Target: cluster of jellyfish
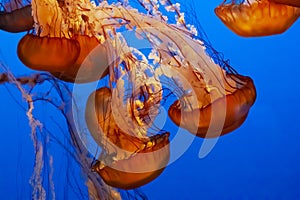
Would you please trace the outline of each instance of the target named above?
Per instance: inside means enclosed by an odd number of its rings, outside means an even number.
[[[180,10],[180,4],[165,0],[137,0],[140,9],[132,7],[129,1],[110,2],[106,1],[74,0],[1,0],[0,29],[12,33],[27,32],[18,43],[17,54],[22,63],[30,69],[41,71],[34,76],[14,77],[9,71],[8,67],[1,64],[1,68],[6,72],[1,74],[1,82],[14,83],[19,89],[28,103],[27,115],[29,119],[35,144],[36,158],[35,168],[39,169],[38,164],[41,159],[42,144],[37,134],[41,124],[33,115],[34,103],[41,100],[53,104],[65,117],[73,148],[74,158],[78,161],[85,176],[90,199],[120,199],[119,189],[129,190],[138,188],[157,178],[167,166],[170,160],[171,137],[173,130],[165,130],[156,125],[156,117],[161,113],[161,106],[170,101],[167,113],[172,122],[181,128],[201,138],[215,138],[233,131],[242,125],[255,101],[256,95],[255,87],[251,78],[239,74],[226,62],[219,58],[216,54],[209,56],[209,52],[216,52],[198,36],[196,28],[185,22],[184,14]],[[224,2],[214,10],[216,14],[228,28],[240,36],[251,37],[278,34],[287,30],[300,15],[300,2],[296,0],[257,0],[237,1]],[[84,116],[77,120],[75,95],[68,85],[78,85],[97,82],[106,78],[107,82],[103,85],[96,84],[85,103]],[[60,103],[44,96],[42,98],[32,94],[33,88],[45,82],[51,82],[60,97]],[[95,156],[87,148],[86,140],[92,139],[101,151]],[[33,190],[33,197],[38,198],[47,195],[42,186]],[[80,124],[83,120],[88,129],[84,135],[89,135],[88,139],[84,138]],[[147,44],[134,46],[133,41],[146,41]],[[35,170],[35,177],[41,176],[41,171]],[[166,15],[175,17],[170,20]]]

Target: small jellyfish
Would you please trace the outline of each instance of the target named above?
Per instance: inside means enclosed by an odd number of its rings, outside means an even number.
[[[125,189],[133,189],[149,183],[160,175],[168,163],[170,155],[169,144],[169,133],[158,134],[150,137],[139,137],[125,133],[118,126],[114,119],[111,106],[112,96],[111,92],[109,88],[100,88],[89,96],[86,108],[86,121],[89,129],[94,139],[105,151],[105,156],[104,163],[98,162],[93,166],[93,170],[97,172],[108,185],[118,188]],[[113,157],[111,161],[107,161],[111,157]]]
[[[27,31],[31,29],[33,29],[34,20],[33,19],[31,6],[29,2],[25,3],[21,1],[16,1],[12,0],[7,2],[1,1],[0,4],[0,29],[9,32],[15,33]]]
[[[250,1],[244,1],[238,4],[234,1],[226,4],[225,1],[222,4],[215,8],[215,13],[228,28],[238,35],[245,37],[250,37],[265,36],[283,33],[297,20],[300,15],[300,8],[290,6],[282,4],[278,4],[267,0],[254,0]]]

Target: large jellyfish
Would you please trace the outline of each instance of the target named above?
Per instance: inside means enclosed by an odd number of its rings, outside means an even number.
[[[273,1],[265,0],[260,0],[244,1],[239,2],[233,1],[227,2],[225,1],[215,9],[215,13],[228,28],[238,35],[245,37],[250,37],[265,36],[283,33],[297,20],[300,15],[300,8],[282,4],[274,3]]]
[[[256,97],[255,87],[251,78],[237,73],[228,63],[221,60],[213,60],[209,55],[209,45],[198,37],[196,28],[192,25],[187,24],[178,4],[173,4],[169,1],[138,1],[142,6],[141,10],[131,7],[126,0],[113,3],[105,1],[95,3],[88,0],[32,0],[31,4],[34,29],[26,34],[19,42],[17,51],[19,59],[30,69],[44,71],[33,77],[14,78],[4,66],[6,73],[2,77],[2,82],[15,83],[28,103],[27,115],[30,121],[35,149],[36,168],[34,176],[35,189],[32,193],[36,199],[47,196],[41,180],[43,145],[42,139],[36,136],[36,129],[41,130],[43,126],[33,115],[34,106],[37,101],[47,102],[61,112],[67,126],[73,157],[78,163],[84,175],[89,197],[95,199],[121,199],[120,194],[115,188],[134,189],[145,185],[158,177],[172,160],[170,150],[172,143],[169,138],[176,131],[168,130],[168,126],[158,126],[156,121],[165,102],[173,103],[168,109],[168,115],[176,125],[198,136],[206,138],[217,137],[237,129],[245,120]],[[83,108],[78,105],[84,96],[77,83],[88,83],[94,86]],[[49,92],[33,94],[35,87],[49,81],[51,85]],[[98,153],[91,150],[89,141],[95,142]],[[175,18],[168,20],[167,14]],[[92,83],[100,80],[99,85]],[[28,93],[23,87],[29,87]],[[84,110],[85,116],[79,115]],[[52,97],[54,90],[57,96]],[[147,165],[137,164],[147,162]],[[55,192],[52,186],[53,197]],[[102,83],[104,76],[106,82]]]

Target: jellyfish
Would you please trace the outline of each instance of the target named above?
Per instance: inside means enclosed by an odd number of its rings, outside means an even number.
[[[111,107],[112,97],[110,89],[106,88],[100,88],[91,94],[87,102],[86,113],[86,121],[89,129],[93,137],[101,147],[105,148],[105,153],[108,157],[113,155],[113,161],[107,161],[109,164],[98,162],[93,166],[93,170],[97,172],[108,185],[118,188],[125,189],[133,189],[149,183],[160,175],[165,168],[169,160],[170,154],[168,145],[169,143],[169,133],[158,134],[150,137],[140,137],[127,134],[120,129],[113,117],[112,109]]]
[[[34,28],[33,27],[34,22],[33,20],[31,7],[30,2],[13,0],[9,1],[1,1],[0,4],[0,29],[5,31],[14,33],[27,31]]]
[[[251,1],[243,1],[242,3],[238,3],[234,2],[225,4],[226,0],[222,4],[215,8],[215,13],[226,26],[235,33],[240,36],[247,37],[267,36],[269,35],[280,34],[286,31],[298,18],[300,14],[300,10],[299,8],[287,5],[275,3],[273,1],[265,0],[255,0]]]
[[[164,170],[169,161],[170,153],[168,146],[169,142],[168,138],[170,134],[166,133],[162,135],[157,135],[153,138],[149,138],[148,144],[144,149],[140,151],[135,155],[127,159],[120,160],[116,161],[111,165],[107,166],[102,166],[98,163],[92,167],[98,173],[108,185],[118,188],[123,189],[134,189],[142,186],[152,181],[158,177]],[[153,153],[158,151],[160,153]]]
[[[64,2],[50,1],[46,4],[41,3],[44,1],[32,1],[34,17],[34,20],[36,24],[36,34],[26,34],[20,41],[18,45],[18,56],[23,63],[28,67],[32,69],[50,72],[59,79],[69,82],[83,83],[90,82],[100,79],[108,74],[107,54],[105,45],[101,44],[98,38],[89,35],[84,32],[79,30],[77,22],[66,22],[63,20],[69,12],[64,12]],[[86,16],[78,14],[74,18],[67,21],[76,20],[82,23],[85,23]],[[81,71],[81,76],[77,76],[80,67]]]
[[[188,79],[194,92],[197,97],[196,103],[191,103],[189,95],[180,99],[175,101],[169,108],[168,113],[173,122],[179,126],[188,130],[192,133],[203,138],[212,138],[229,133],[241,126],[248,114],[251,107],[254,103],[256,98],[256,91],[252,79],[249,77],[236,74],[227,73],[220,81],[224,81],[224,86],[225,96],[220,97],[216,88],[210,87],[203,79],[199,79],[195,74],[190,71],[178,70],[184,77]]]

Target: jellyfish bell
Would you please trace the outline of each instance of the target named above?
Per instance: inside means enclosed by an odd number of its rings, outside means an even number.
[[[170,107],[168,111],[168,115],[175,124],[202,138],[212,138],[229,133],[242,125],[246,118],[252,105],[253,105],[256,98],[256,91],[252,79],[245,76],[235,74],[225,73],[224,76],[219,76],[220,80],[224,85],[224,95],[219,95],[220,91],[219,91],[208,83],[198,77],[191,71],[183,70],[180,71],[191,84],[191,88],[197,98],[197,104],[190,103],[189,97],[184,97],[174,102]]]
[[[108,66],[107,51],[106,46],[109,43],[101,44],[96,37],[92,37],[85,35],[75,35],[74,39],[79,43],[80,48],[80,52],[76,61],[72,65],[68,66],[65,70],[58,72],[52,72],[53,75],[60,79],[69,82],[83,83],[92,82],[100,79],[109,74]]]
[[[19,59],[28,67],[34,70],[38,70],[52,72],[54,73],[64,71],[75,63],[78,57],[80,52],[80,48],[79,44],[76,40],[64,38],[52,37],[42,37],[31,34],[26,34],[19,42],[17,52]]]
[[[78,35],[73,39],[53,37],[41,37],[30,34],[26,34],[21,40],[18,45],[18,56],[23,63],[28,67],[35,70],[48,71],[58,78],[65,81],[69,82],[84,83],[98,80],[108,74],[108,67],[106,55],[106,50],[105,46],[100,44],[96,38],[83,35]],[[81,73],[78,73],[79,69]]]
[[[135,136],[122,132],[113,118],[111,106],[111,92],[109,88],[101,88],[91,94],[87,102],[86,113],[86,121],[89,129],[94,139],[105,151],[107,156],[113,155],[113,161],[109,163],[102,163],[100,162],[93,167],[93,170],[97,172],[108,185],[118,188],[125,189],[133,189],[149,183],[160,175],[166,166],[170,158],[169,141],[169,133],[158,134],[150,137],[141,137]]]
[[[3,6],[1,2],[0,5],[1,7],[1,5],[5,8],[2,12],[0,7],[0,28],[0,29],[8,32],[15,33],[21,32],[28,31],[33,28],[34,21],[33,19],[31,5],[25,4],[24,6],[23,4],[16,1],[9,1],[11,2],[6,2]]]
[[[93,170],[94,170],[101,176],[105,183],[113,187],[129,190],[130,189],[134,189],[142,186],[152,181],[158,177],[164,170],[170,158],[169,139],[169,133],[163,133],[165,134],[153,136],[154,140],[151,137],[149,140],[146,147],[136,154],[131,157],[113,162],[110,166],[102,166],[100,164],[93,166]]]
[[[280,3],[278,4],[283,4],[296,7],[300,7],[300,1],[298,0],[268,0],[271,2]]]
[[[245,37],[265,36],[283,33],[297,20],[300,15],[300,8],[275,3],[268,0],[254,0],[250,1],[243,1],[243,3],[237,4],[233,2],[233,3],[224,4],[224,3],[215,8],[215,13],[228,28],[238,35]]]
[[[98,80],[108,74],[108,68],[106,48],[104,45],[100,44],[96,38],[83,35],[78,35],[72,39],[61,37],[48,37],[46,36],[42,37],[31,34],[26,34],[20,41],[18,45],[18,58],[28,67],[35,70],[48,71],[61,80],[69,82],[84,83]]]

